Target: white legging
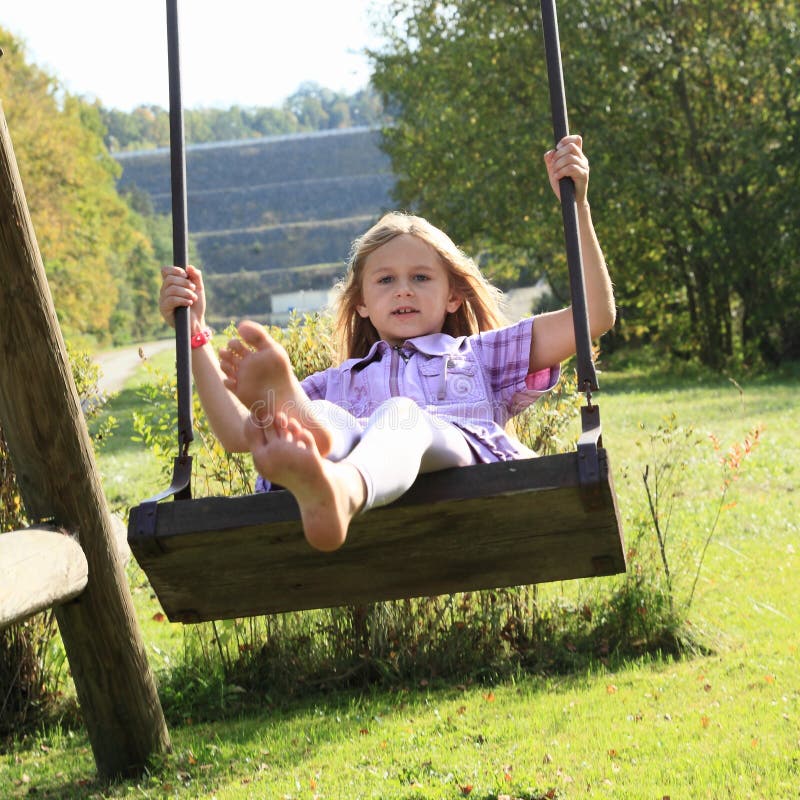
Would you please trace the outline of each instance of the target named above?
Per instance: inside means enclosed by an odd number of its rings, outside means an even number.
[[[475,456],[466,439],[457,427],[430,414],[408,398],[396,397],[383,402],[370,417],[366,425],[362,427],[358,420],[342,408],[324,400],[312,401],[313,413],[334,434],[334,442],[328,458],[333,461],[343,461],[356,467],[363,478],[367,494],[364,510],[390,503],[409,489],[418,474],[475,463]]]

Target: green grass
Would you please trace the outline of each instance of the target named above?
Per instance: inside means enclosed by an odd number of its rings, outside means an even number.
[[[645,450],[637,444],[674,411],[679,424],[695,426],[702,442],[690,450],[672,524],[676,543],[686,538],[694,546],[681,556],[683,592],[694,573],[693,560],[719,498],[720,474],[704,435],[713,432],[726,448],[759,423],[765,427],[761,440],[731,490],[714,539],[707,553],[689,620],[710,653],[676,660],[653,657],[624,661],[613,659],[568,676],[519,675],[495,686],[453,685],[438,680],[387,690],[344,691],[308,696],[272,696],[258,708],[233,685],[218,700],[228,708],[228,718],[211,723],[188,720],[170,727],[175,751],[142,779],[105,787],[95,782],[93,759],[83,732],[44,731],[19,743],[0,759],[0,797],[119,798],[348,798],[571,798],[797,798],[800,781],[800,680],[797,673],[800,612],[797,487],[800,428],[793,417],[799,383],[797,368],[766,378],[729,380],[697,373],[674,378],[648,370],[601,374],[600,406],[629,544],[645,506],[641,475]],[[179,627],[152,619],[158,608],[140,574],[133,568],[134,597],[152,665],[159,671],[178,661],[184,638]],[[550,585],[545,591],[574,600],[590,583]]]

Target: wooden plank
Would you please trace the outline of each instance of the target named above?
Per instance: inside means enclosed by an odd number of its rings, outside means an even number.
[[[132,511],[128,540],[170,619],[185,622],[351,604],[611,574],[625,571],[625,553],[606,454],[601,450],[601,481],[589,506],[578,482],[576,454],[442,471],[422,476],[411,490],[394,504],[359,516],[353,523],[344,547],[333,553],[319,553],[306,544],[293,498],[288,493],[172,502],[157,506],[154,539],[139,533],[141,507]]]
[[[79,543],[68,534],[51,528],[31,528],[0,534],[0,629],[23,620],[36,613],[71,600],[80,594],[86,586],[88,578],[88,564]]]
[[[49,520],[79,535],[91,579],[78,599],[55,609],[97,769],[102,777],[141,773],[152,757],[170,750],[169,737],[123,567],[114,541],[113,526],[102,488],[29,214],[6,122],[0,107],[0,418],[28,517],[36,522]]]

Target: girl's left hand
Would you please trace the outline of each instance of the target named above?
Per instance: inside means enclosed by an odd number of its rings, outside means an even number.
[[[581,203],[586,202],[589,177],[589,163],[582,149],[582,137],[578,135],[570,135],[563,138],[554,150],[547,151],[544,156],[551,187],[560,201],[559,181],[566,177],[572,178],[575,186],[576,202]]]

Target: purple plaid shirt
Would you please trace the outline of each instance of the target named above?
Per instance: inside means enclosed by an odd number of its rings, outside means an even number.
[[[532,374],[528,374],[533,318],[528,318],[512,326],[458,338],[443,334],[433,334],[408,340],[400,347],[394,348],[383,341],[376,342],[364,358],[350,359],[337,366],[309,376],[301,384],[310,399],[325,399],[343,408],[364,423],[382,402],[393,396],[407,396],[431,414],[451,422],[462,430],[481,463],[530,457],[533,453],[510,438],[504,429],[506,422],[552,388],[559,378],[561,366],[557,365]]]

